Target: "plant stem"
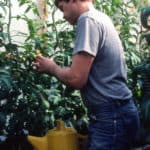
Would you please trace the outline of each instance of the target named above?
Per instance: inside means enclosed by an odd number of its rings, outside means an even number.
[[[11,18],[12,14],[11,9],[11,0],[8,0],[8,7],[9,11],[8,22],[7,30],[8,36],[8,40],[10,44],[11,42],[11,37],[10,32]]]

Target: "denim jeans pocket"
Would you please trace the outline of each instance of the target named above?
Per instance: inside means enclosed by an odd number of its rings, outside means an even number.
[[[134,141],[134,140],[137,135],[138,131],[140,127],[140,122],[139,115],[137,111],[132,111],[134,112],[129,112],[124,114],[123,117],[123,121],[124,127],[126,131],[126,133],[125,131],[127,137],[130,141]]]
[[[113,135],[115,131],[115,121],[111,115],[105,114],[98,114],[94,116],[93,115],[91,121],[92,127],[95,131],[96,129],[98,133],[99,132],[102,134],[110,134],[108,135],[112,134]]]
[[[88,150],[112,150],[111,146],[114,140],[114,138],[116,134],[116,123],[113,119],[105,118],[104,117],[100,120],[99,116],[97,116],[97,118],[91,120],[89,128],[89,139],[88,144],[89,142]]]

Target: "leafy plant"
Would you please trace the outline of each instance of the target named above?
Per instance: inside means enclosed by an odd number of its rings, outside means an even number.
[[[50,20],[48,21],[38,22],[38,20],[30,18],[27,13],[31,12],[38,17],[40,17],[36,4],[29,0],[19,0],[19,7],[27,6],[23,15],[12,16],[11,0],[7,0],[6,4],[0,6],[2,13],[0,13],[0,48],[2,49],[0,52],[0,90],[0,106],[1,110],[0,115],[0,122],[1,134],[8,135],[19,135],[23,129],[28,130],[29,134],[40,136],[44,135],[47,131],[55,126],[55,121],[61,117],[67,125],[75,127],[80,132],[85,134],[88,121],[86,109],[82,102],[79,92],[64,85],[54,77],[35,73],[33,69],[34,60],[36,49],[40,50],[43,56],[53,57],[58,64],[62,66],[67,66],[71,64],[71,55],[73,47],[74,31],[74,27],[71,26],[63,20],[55,18],[57,11],[52,1],[45,1],[50,9]],[[125,1],[119,0],[114,0],[110,1],[106,0],[98,1],[100,0],[95,0],[95,6],[102,11],[108,14],[112,19],[119,33],[125,50],[125,54],[127,62],[129,79],[128,82],[131,89],[133,89],[132,83],[133,81],[132,71],[135,66],[141,62],[141,58],[144,57],[141,53],[141,48],[139,45],[141,32],[140,23],[138,17],[140,5],[137,0],[129,0]],[[14,19],[18,20],[23,20],[28,26],[29,33],[17,32],[16,36],[25,38],[24,42],[15,41],[10,30],[11,24]],[[38,34],[39,29],[42,29],[43,33]],[[8,15],[8,21],[6,22],[6,17]]]

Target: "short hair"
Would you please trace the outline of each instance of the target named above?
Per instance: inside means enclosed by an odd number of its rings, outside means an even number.
[[[62,1],[69,2],[71,0],[54,0],[55,6],[58,7],[58,3]],[[92,2],[95,0],[88,0]],[[85,0],[80,0],[83,1],[87,1]]]
[[[71,0],[55,0],[54,2],[56,7],[58,7],[58,3],[62,1],[69,2]]]

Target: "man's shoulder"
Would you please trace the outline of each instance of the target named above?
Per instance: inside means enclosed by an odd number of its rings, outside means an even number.
[[[106,21],[108,22],[109,21],[110,22],[111,21],[110,17],[106,14],[96,9],[92,9],[92,10],[85,12],[83,14],[82,13],[78,19],[78,23],[81,22],[83,22],[89,19],[90,20],[97,21],[95,22],[102,23]]]

